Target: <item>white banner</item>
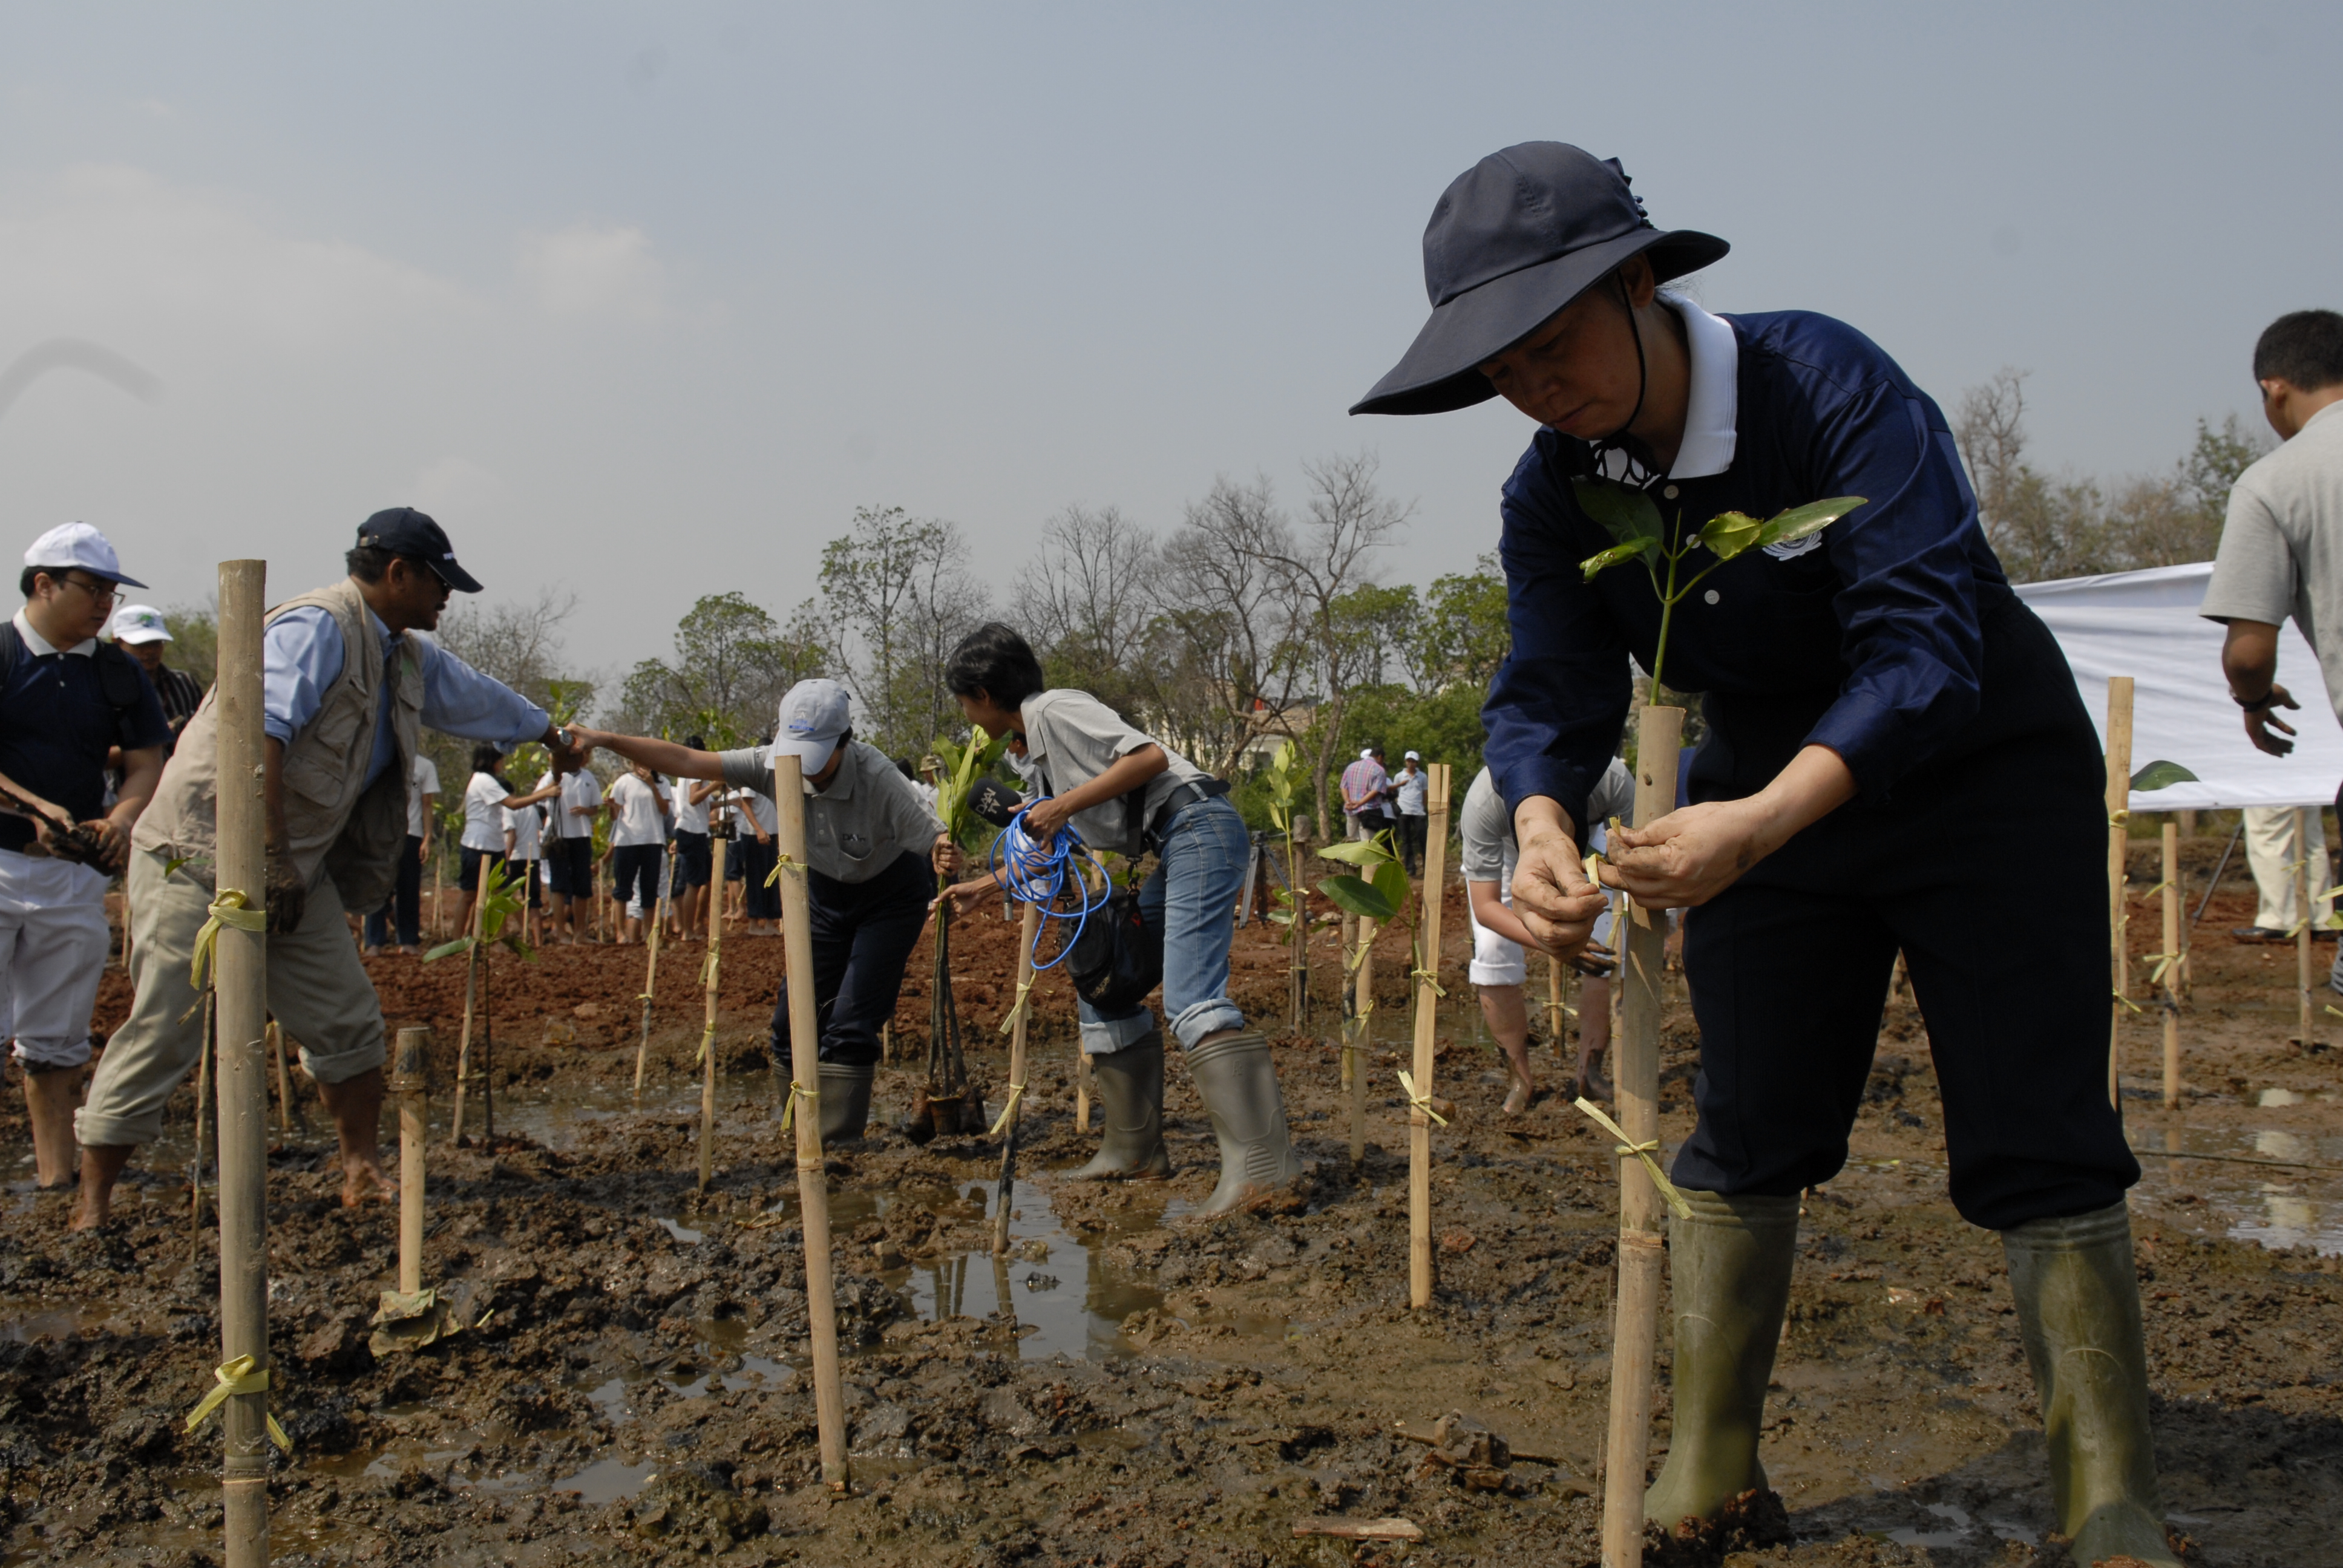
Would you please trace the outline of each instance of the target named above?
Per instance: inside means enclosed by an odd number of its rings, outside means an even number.
[[[2131,809],[2147,811],[2255,806],[2318,806],[2333,802],[2343,778],[2343,726],[2338,725],[2314,653],[2290,620],[2279,630],[2279,678],[2303,707],[2280,713],[2298,732],[2294,751],[2284,759],[2268,756],[2251,746],[2221,671],[2219,658],[2226,628],[2197,614],[2213,568],[2209,562],[2018,586],[2015,590],[2049,627],[2063,648],[2104,744],[2108,677],[2130,676],[2135,684],[2133,770],[2157,759],[2177,762],[2196,775],[2197,781],[2131,795]]]

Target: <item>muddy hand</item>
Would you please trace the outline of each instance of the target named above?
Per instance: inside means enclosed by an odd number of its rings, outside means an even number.
[[[1544,952],[1567,959],[1580,950],[1590,938],[1594,924],[1606,908],[1602,893],[1587,880],[1577,847],[1566,833],[1552,829],[1533,836],[1522,849],[1513,881],[1513,910]]]

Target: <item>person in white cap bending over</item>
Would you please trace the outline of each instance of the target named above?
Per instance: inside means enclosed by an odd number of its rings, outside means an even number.
[[[49,530],[26,551],[20,583],[25,604],[0,631],[0,783],[8,791],[0,818],[0,1010],[11,1017],[14,1058],[22,1065],[39,1187],[49,1190],[72,1181],[73,1121],[80,1070],[90,1060],[91,1015],[111,942],[104,897],[128,849],[130,831],[156,788],[170,732],[152,683],[121,649],[98,642],[122,584],[144,587],[122,573],[114,548],[96,528],[73,522]],[[105,800],[109,752],[118,759],[121,784],[110,808]]]
[[[337,1129],[347,1206],[396,1195],[379,1171],[378,1133],[385,1055],[381,1008],[343,919],[346,909],[376,910],[392,890],[406,841],[407,781],[421,727],[506,748],[541,740],[562,769],[578,766],[578,755],[542,709],[414,632],[434,629],[452,591],[479,592],[435,520],[409,508],[377,512],[359,527],[344,579],[272,608],[263,637],[266,873],[263,891],[267,917],[267,1005],[292,1039]],[[112,1037],[76,1121],[83,1151],[82,1192],[73,1228],[88,1230],[108,1219],[111,1190],[135,1149],[158,1136],[163,1106],[198,1059],[202,1011],[188,977],[196,938],[215,897],[217,688],[183,733],[134,839],[128,867],[135,998],[128,1021]]]
[[[934,877],[958,866],[942,822],[918,790],[878,748],[853,739],[849,693],[836,681],[816,678],[797,683],[781,699],[775,740],[766,746],[715,753],[658,739],[572,727],[578,746],[604,749],[677,779],[719,779],[769,798],[774,788],[774,756],[793,753],[801,759],[807,810],[808,882],[816,1004],[820,1021],[817,1050],[820,1133],[825,1143],[862,1137],[880,1051],[880,1029],[893,1014],[907,964],[935,894]],[[771,1037],[777,1067],[795,1071],[785,978],[775,1004]]]
[[[111,634],[116,643],[139,663],[154,687],[174,741],[201,703],[205,689],[192,676],[165,664],[164,647],[174,639],[159,609],[144,604],[130,604],[118,608],[111,620]]]

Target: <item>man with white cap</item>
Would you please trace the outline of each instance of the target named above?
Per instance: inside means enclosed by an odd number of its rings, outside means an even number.
[[[202,701],[204,688],[186,673],[166,666],[163,646],[174,640],[161,610],[146,604],[124,605],[113,617],[110,632],[116,645],[129,653],[145,671],[155,689],[174,741]]]
[[[721,780],[770,797],[775,755],[800,757],[807,800],[808,879],[817,1012],[820,1125],[823,1141],[860,1138],[866,1122],[882,1025],[892,1016],[908,961],[935,893],[934,873],[956,865],[942,823],[918,790],[878,748],[853,739],[849,693],[837,681],[817,678],[799,682],[781,699],[776,739],[769,745],[715,753],[650,739],[572,728],[581,748],[603,748],[674,777]],[[776,1061],[794,1070],[785,978],[776,1002],[772,1029]]]
[[[554,750],[557,768],[576,768],[578,757],[543,709],[415,633],[435,628],[452,591],[479,592],[436,521],[409,508],[377,512],[360,525],[342,580],[273,607],[263,635],[266,874],[266,908],[268,1006],[292,1039],[337,1129],[347,1206],[393,1194],[379,1169],[378,1131],[385,1053],[380,1005],[344,921],[344,910],[377,909],[395,886],[397,859],[406,851],[409,767],[423,727],[505,748],[537,739]],[[88,1230],[108,1219],[111,1189],[135,1149],[160,1134],[162,1107],[198,1059],[202,1013],[188,978],[196,941],[215,898],[217,688],[182,734],[128,855],[134,999],[130,1018],[112,1038],[75,1123],[83,1148],[83,1188],[73,1227]]]
[[[1398,846],[1406,871],[1412,876],[1418,874],[1427,841],[1428,823],[1428,775],[1423,769],[1419,753],[1412,749],[1404,753],[1402,771],[1393,778]]]
[[[20,583],[25,604],[0,631],[0,783],[8,791],[0,819],[0,1012],[10,1018],[14,1057],[23,1067],[40,1188],[67,1184],[73,1171],[72,1121],[80,1070],[90,1060],[90,1020],[111,940],[104,902],[112,872],[122,865],[132,828],[155,791],[169,732],[153,687],[130,656],[98,640],[122,585],[144,587],[123,574],[112,546],[96,528],[77,521],[48,530],[25,552]],[[118,752],[121,780],[111,806],[105,799],[109,752]]]

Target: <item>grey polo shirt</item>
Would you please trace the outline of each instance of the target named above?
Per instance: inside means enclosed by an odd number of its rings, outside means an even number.
[[[849,742],[837,772],[825,789],[809,792],[807,802],[808,859],[812,870],[849,884],[867,881],[889,869],[903,852],[926,856],[943,825],[916,788],[878,749],[860,740]],[[724,782],[771,798],[774,786],[770,746],[720,752]]]
[[[1047,690],[1025,700],[1021,714],[1030,768],[1040,774],[1051,795],[1066,793],[1101,776],[1120,759],[1148,745],[1163,743],[1134,728],[1091,694],[1074,689]],[[1071,818],[1071,825],[1091,848],[1136,857],[1142,851],[1141,834],[1171,794],[1184,783],[1204,783],[1210,776],[1165,745],[1169,767],[1146,783],[1138,811],[1131,810],[1128,795],[1090,808]]]
[[[1488,768],[1483,767],[1468,789],[1459,817],[1463,873],[1468,881],[1494,882],[1508,887],[1517,855],[1512,817]],[[1634,780],[1622,760],[1614,759],[1589,795],[1588,810],[1595,829],[1583,836],[1582,849],[1614,815],[1625,816],[1633,810]]]
[[[2232,488],[2212,577],[2199,612],[2207,618],[2282,624],[2290,615],[2318,657],[2332,706],[2343,719],[2343,402],[2319,409],[2294,437],[2246,469]]]

